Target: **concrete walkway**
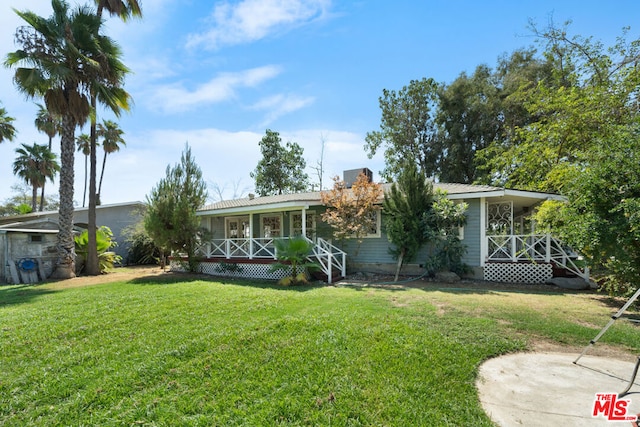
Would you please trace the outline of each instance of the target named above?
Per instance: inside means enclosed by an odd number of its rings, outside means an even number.
[[[497,425],[505,427],[522,426],[566,426],[631,426],[635,424],[631,421],[611,421],[603,414],[604,410],[600,410],[597,417],[593,416],[596,393],[620,393],[626,388],[633,372],[635,364],[614,359],[585,355],[576,364],[572,364],[579,354],[557,353],[520,353],[499,357],[485,362],[481,367],[477,385],[481,402],[486,412]],[[632,416],[640,413],[640,378],[637,378],[629,394],[618,399],[629,400],[628,404],[621,404],[623,414]]]

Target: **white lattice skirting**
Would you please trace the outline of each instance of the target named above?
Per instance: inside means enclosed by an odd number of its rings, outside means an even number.
[[[543,283],[547,280],[553,277],[553,270],[551,264],[541,263],[487,263],[484,267],[484,280],[490,281],[501,282],[530,283]]]
[[[241,263],[229,263],[204,261],[199,264],[198,268],[198,272],[205,274],[216,276],[244,278],[275,280],[279,280],[287,276],[291,275],[291,269],[282,269],[275,271],[271,271],[271,264]],[[171,271],[186,271],[179,261],[172,260],[170,266]]]

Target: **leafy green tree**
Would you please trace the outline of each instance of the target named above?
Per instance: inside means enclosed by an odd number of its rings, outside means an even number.
[[[532,26],[533,31],[545,49],[543,54],[548,68],[547,77],[532,85],[523,85],[512,98],[521,100],[533,120],[517,129],[514,144],[499,149],[491,158],[491,174],[506,186],[545,191],[562,192],[572,174],[590,162],[591,153],[604,141],[610,141],[618,132],[620,127],[634,126],[637,119],[640,73],[636,65],[640,57],[640,40],[627,41],[625,31],[614,46],[606,48],[600,43],[578,36],[569,37],[567,27],[558,28],[553,25],[542,31]]]
[[[538,212],[536,218],[541,225],[548,227],[561,237],[563,241],[580,251],[597,274],[605,276],[605,289],[614,294],[630,294],[640,286],[640,146],[638,142],[640,135],[638,128],[622,130],[608,140],[602,140],[589,159],[589,165],[574,173],[565,187],[565,193],[569,202],[546,202]]]
[[[442,150],[437,162],[438,178],[444,182],[471,183],[483,179],[482,172],[478,168],[476,153],[486,148],[500,138],[503,132],[503,123],[502,104],[499,89],[494,75],[487,66],[482,65],[477,67],[472,76],[468,76],[464,72],[451,84],[442,88],[439,94],[439,103],[436,121],[439,125],[439,139]]]
[[[31,212],[32,191],[32,187],[23,181],[18,181],[10,186],[11,192],[11,196],[0,203],[0,217],[22,214]],[[59,202],[55,196],[50,196],[45,200],[44,210],[49,211],[57,211],[59,207]]]
[[[98,124],[97,131],[97,135],[103,138],[102,145],[104,153],[102,166],[97,195],[96,204],[100,205],[100,196],[107,156],[120,150],[121,145],[126,145],[126,143],[122,136],[125,133],[119,128],[118,124],[110,120],[104,120],[102,124]]]
[[[13,173],[22,178],[26,183],[32,187],[31,211],[35,213],[36,209],[38,196],[37,192],[44,184],[47,179],[53,181],[56,173],[61,169],[56,160],[57,156],[48,149],[46,145],[39,145],[34,143],[32,147],[22,143],[22,147],[15,150],[18,155],[13,164]]]
[[[0,106],[0,143],[6,140],[11,141],[13,140],[16,134],[16,130],[13,123],[16,120],[12,117],[8,116],[8,113],[6,109]]]
[[[306,167],[306,162],[303,157],[303,148],[295,142],[287,142],[284,147],[278,132],[267,129],[265,135],[259,143],[262,157],[254,171],[250,173],[251,178],[255,179],[256,192],[261,196],[292,193],[303,191],[308,188],[309,177],[304,171]]]
[[[202,177],[202,173],[192,156],[188,143],[181,157],[181,161],[173,167],[167,166],[166,175],[152,190],[147,199],[147,209],[144,219],[145,229],[157,245],[165,251],[172,251],[178,254],[186,254],[189,271],[196,271],[198,264],[196,257],[196,250],[203,237],[204,231],[200,224],[200,219],[196,214],[196,210],[205,204],[208,196],[206,183]]]
[[[119,48],[110,38],[99,34],[102,22],[88,7],[80,7],[72,11],[64,0],[52,0],[53,16],[45,19],[29,11],[15,11],[28,25],[17,29],[16,42],[21,48],[8,54],[4,65],[16,68],[14,80],[19,90],[31,98],[43,96],[48,111],[61,117],[61,154],[59,231],[57,247],[58,258],[53,276],[57,278],[69,278],[75,275],[75,252],[73,238],[73,190],[74,178],[75,128],[79,125],[85,123],[91,112],[90,93],[99,94],[98,100],[117,114],[123,109],[128,109],[129,96],[121,87],[127,70],[120,60],[121,53]]]
[[[397,281],[402,266],[413,260],[420,249],[427,241],[424,228],[426,223],[422,219],[424,214],[432,210],[433,200],[433,185],[419,173],[415,164],[410,161],[398,178],[397,182],[392,185],[390,190],[385,196],[383,204],[386,231],[389,241],[395,246],[388,251],[398,260],[398,263],[394,281]]]
[[[467,220],[466,213],[469,206],[465,203],[456,203],[447,197],[447,193],[438,189],[434,194],[434,200],[431,208],[422,215],[424,238],[430,243],[430,253],[425,263],[426,268],[431,274],[440,271],[450,271],[460,274],[467,273],[468,267],[462,262],[462,258],[466,252],[466,248],[459,238],[459,229],[465,225]]]
[[[425,177],[434,177],[437,173],[437,161],[441,152],[437,138],[435,119],[437,106],[437,96],[440,86],[432,79],[424,79],[418,80],[412,80],[409,85],[404,87],[398,92],[391,90],[383,89],[383,96],[379,98],[379,103],[382,114],[380,130],[367,133],[365,148],[369,157],[373,157],[380,149],[384,149],[385,167],[382,173],[383,177],[391,181],[394,177],[399,176],[408,159],[415,159],[419,172]]]

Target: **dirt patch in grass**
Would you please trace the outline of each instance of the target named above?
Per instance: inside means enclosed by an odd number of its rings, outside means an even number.
[[[80,287],[115,282],[128,281],[141,278],[156,276],[175,274],[168,271],[168,269],[164,270],[157,266],[133,266],[129,267],[122,267],[116,268],[113,272],[96,276],[79,276],[71,279],[52,281],[48,281],[45,285],[57,289],[63,289]]]
[[[529,346],[532,352],[549,353],[568,353],[575,354],[577,358],[582,352],[586,346],[580,347],[565,345],[541,339],[531,338],[529,340]],[[610,358],[634,363],[637,361],[638,355],[626,350],[604,344],[596,343],[587,351],[586,355]]]

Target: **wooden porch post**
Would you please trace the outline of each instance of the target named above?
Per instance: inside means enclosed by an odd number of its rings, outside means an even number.
[[[301,213],[302,221],[302,236],[306,238],[306,211],[307,207],[303,205],[302,210],[302,215]]]
[[[546,244],[545,262],[549,263],[551,260],[551,235],[548,233],[547,233],[545,238]]]
[[[253,227],[253,214],[254,213],[250,212],[249,217],[249,259],[253,259],[254,249],[254,242],[253,238],[254,234]]]
[[[480,200],[480,262],[480,266],[484,267],[486,260],[488,256],[488,244],[486,231],[487,227],[487,205],[486,198],[482,197]]]

